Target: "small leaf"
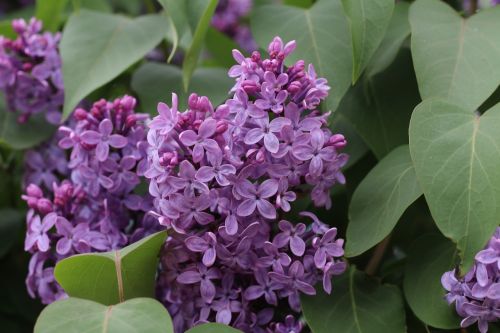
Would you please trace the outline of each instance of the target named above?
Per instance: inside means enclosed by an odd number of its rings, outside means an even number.
[[[218,2],[217,0],[193,0],[188,4],[191,6],[196,3],[196,8],[200,9],[203,8],[202,14],[200,16],[195,30],[194,30],[192,42],[185,55],[182,66],[183,76],[182,74],[184,90],[188,90],[190,80],[197,65],[199,56],[201,52],[206,34],[216,7]]]
[[[500,33],[500,7],[482,10],[468,19],[464,19],[444,2],[436,0],[418,0],[410,7],[410,21],[412,33],[411,46],[415,69],[422,99],[440,97],[472,111],[476,109],[493,93],[500,83]]]
[[[18,114],[7,110],[5,104],[3,94],[0,94],[0,143],[3,143],[12,148],[20,150],[33,147],[48,139],[55,131],[55,127],[47,123],[43,114],[35,115],[31,117],[27,122],[20,124],[17,120]]]
[[[404,212],[416,199],[422,195],[411,159],[408,145],[398,147],[381,160],[366,176],[354,192],[349,208],[350,219],[347,231],[346,256],[351,257],[360,255],[385,238],[392,230]]]
[[[484,247],[498,225],[498,216],[500,216],[500,174],[498,170],[500,163],[500,130],[500,103],[481,116],[476,115],[469,109],[440,100],[425,100],[413,112],[409,130],[410,149],[417,176],[433,217],[438,227],[445,236],[456,242],[462,258],[463,272],[467,271],[472,265],[475,254]]]
[[[66,7],[68,3],[68,0],[36,0],[36,9],[35,16],[43,22],[43,26],[45,31],[49,31],[53,32],[57,31],[61,22],[62,16]]]
[[[99,253],[80,254],[69,257],[58,262],[54,271],[56,280],[70,296],[92,300],[107,305],[115,304],[136,297],[154,297],[155,274],[157,269],[158,253],[166,238],[166,232],[162,231],[149,236],[118,251]]]
[[[342,101],[338,109],[352,125],[370,148],[379,160],[393,149],[408,142],[408,134],[407,130],[412,112],[420,100],[417,90],[417,86],[410,55],[408,50],[402,50],[390,67],[381,73],[373,77],[367,77],[350,89]]]
[[[291,64],[300,59],[304,59],[308,63],[312,63],[316,71],[320,77],[325,77],[331,87],[327,101],[328,110],[335,111],[338,105],[351,83],[352,71],[352,49],[348,23],[343,12],[340,0],[332,0],[330,1],[318,1],[309,9],[274,4],[257,7],[253,12],[251,19],[252,32],[259,46],[265,49],[275,36],[279,36],[285,41],[296,40],[297,48],[287,60]]]
[[[377,49],[383,39],[391,18],[394,7],[394,0],[342,0],[343,9],[348,19],[351,33],[351,37],[353,49],[353,64],[352,81],[356,82],[364,69],[368,64],[373,54]]]
[[[65,100],[63,118],[67,118],[77,104],[90,93],[113,79],[152,49],[163,39],[168,28],[168,21],[162,15],[147,15],[132,19],[124,16],[108,14],[81,9],[70,17],[65,27],[60,47],[63,64],[62,68],[65,87]]]
[[[441,283],[441,277],[444,273],[453,269],[458,259],[457,251],[454,244],[440,235],[436,234],[429,234],[420,237],[415,241],[410,250],[405,270],[404,279],[404,293],[409,305],[417,317],[425,323],[436,328],[447,329],[454,329],[460,327],[460,320],[456,313],[453,305],[448,305],[444,297],[445,291]]]
[[[387,68],[394,60],[404,42],[410,34],[410,26],[408,18],[408,15],[410,4],[406,2],[398,2],[395,6],[392,17],[384,37],[378,48],[373,55],[366,69],[366,75],[369,77],[373,76]]]
[[[148,298],[136,298],[117,305],[106,306],[89,300],[74,298],[70,298],[52,303],[43,310],[35,324],[34,333],[62,333],[75,332],[98,333],[135,333],[139,332],[158,333],[174,333],[171,319],[167,311],[163,305],[154,299]]]
[[[172,91],[179,95],[179,110],[185,110],[187,106],[187,100],[190,93],[195,92],[200,95],[209,97],[215,108],[228,97],[228,92],[234,83],[233,79],[229,78],[226,70],[218,68],[200,68],[195,71],[190,83],[190,85],[186,93],[182,86],[182,71],[177,67],[170,65],[151,63],[144,63],[133,75],[131,85],[133,90],[138,94],[142,110],[145,112],[156,115],[158,102],[165,102],[170,105]]]
[[[192,328],[185,332],[186,333],[242,333],[242,331],[236,329],[226,325],[215,323],[206,323],[208,324],[204,324],[196,326]]]
[[[331,295],[327,295],[322,292],[315,296],[301,296],[302,309],[306,320],[313,333],[329,333],[333,332],[352,333],[406,333],[404,303],[399,288],[391,285],[381,285],[361,272],[357,271],[355,267],[351,267],[349,271],[342,276],[333,280],[333,290]]]
[[[0,258],[2,258],[11,248],[15,241],[19,239],[20,234],[23,224],[23,215],[18,211],[11,209],[0,209]]]

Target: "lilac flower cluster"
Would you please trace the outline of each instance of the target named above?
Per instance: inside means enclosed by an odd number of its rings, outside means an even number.
[[[241,22],[243,17],[249,14],[252,7],[252,0],[219,0],[217,7],[212,19],[212,25],[219,31],[224,33],[235,40],[244,50],[249,51],[257,49],[257,46],[253,38],[249,27]]]
[[[151,198],[139,195],[134,192],[147,165],[145,157],[147,145],[144,122],[147,116],[134,113],[135,99],[127,95],[112,102],[101,100],[95,103],[88,112],[80,108],[75,111],[73,121],[59,129],[59,147],[49,144],[27,153],[26,159],[27,169],[26,181],[30,182],[23,197],[30,208],[27,217],[27,232],[25,240],[25,250],[32,253],[27,280],[28,291],[32,297],[40,297],[43,303],[50,303],[66,295],[54,279],[53,270],[56,262],[71,255],[80,253],[108,251],[125,246],[161,228],[155,219],[144,213],[151,209]],[[64,150],[71,150],[69,158]]]
[[[325,79],[317,77],[312,65],[306,68],[303,60],[288,68],[283,61],[295,49],[295,42],[284,44],[278,36],[269,45],[269,59],[262,59],[257,51],[247,58],[235,49],[232,54],[238,63],[230,69],[229,76],[236,78],[233,97],[215,109],[207,98],[193,94],[189,97],[187,110],[179,113],[177,96],[173,93],[171,106],[159,102],[157,116],[149,123],[147,159],[150,165],[145,175],[150,181],[149,191],[154,198],[154,213],[161,224],[169,229],[169,237],[164,248],[158,284],[158,297],[164,302],[173,318],[176,333],[197,324],[212,321],[228,324],[247,332],[300,332],[302,324],[289,315],[283,324],[274,321],[274,306],[287,304],[295,313],[300,311],[299,293],[315,294],[314,284],[322,280],[325,292],[331,292],[331,277],[345,271],[346,263],[340,259],[343,255],[343,240],[336,237],[337,230],[322,223],[310,211],[301,213],[310,223],[293,224],[285,219],[284,214],[291,211],[291,204],[301,195],[310,195],[316,206],[331,207],[329,190],[334,184],[346,182],[340,170],[347,161],[347,155],[338,152],[347,144],[342,134],[332,134],[326,125],[327,114],[321,114],[316,108],[327,95],[329,88]]]
[[[481,333],[487,332],[489,322],[496,322],[500,317],[500,227],[498,227],[495,233],[489,242],[486,248],[476,254],[474,266],[463,278],[458,279],[456,270],[449,271],[443,275],[441,280],[442,284],[447,291],[446,298],[449,304],[455,303],[456,310],[459,315],[464,318],[461,323],[461,327],[467,327],[477,322]]]
[[[18,122],[26,122],[32,114],[44,113],[48,122],[56,124],[60,121],[64,95],[60,58],[58,48],[60,33],[53,34],[48,32],[42,33],[42,23],[34,18],[28,22],[22,19],[14,20],[12,24],[14,30],[18,36],[14,41],[0,35],[0,87],[5,93],[8,106],[11,111],[19,113]]]

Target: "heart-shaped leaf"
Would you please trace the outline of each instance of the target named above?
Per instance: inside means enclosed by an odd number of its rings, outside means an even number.
[[[490,96],[500,83],[500,32],[500,7],[482,10],[477,14],[468,19],[464,19],[444,2],[437,0],[418,0],[410,8],[410,21],[412,33],[411,42],[411,48],[421,96],[425,99],[433,97],[439,97],[462,106],[469,110],[475,110]]]
[[[17,120],[18,115],[16,113],[8,111],[6,107],[3,94],[0,94],[0,143],[3,143],[12,148],[20,150],[33,147],[48,139],[55,131],[55,127],[47,123],[43,114],[41,114],[32,116],[27,122],[21,124]]]
[[[394,0],[342,0],[343,9],[348,18],[351,34],[353,57],[353,64],[352,81],[356,82],[364,69],[368,64],[372,56],[377,49],[383,39],[391,18],[394,7]]]
[[[302,307],[305,318],[313,333],[329,333],[333,332],[352,333],[406,333],[404,303],[400,290],[395,286],[381,284],[361,272],[357,271],[355,267],[352,268],[342,276],[333,280],[333,290],[331,295],[327,295],[322,292],[315,296],[302,296],[301,301]]]
[[[171,319],[167,311],[163,305],[157,301],[151,298],[136,298],[116,305],[106,306],[89,300],[74,298],[67,299],[55,302],[46,307],[39,316],[34,329],[34,333],[64,333],[75,332],[98,333],[135,333],[139,332],[158,333],[174,333]]]
[[[366,251],[386,237],[392,230],[404,212],[422,193],[419,186],[411,159],[408,146],[406,145],[397,148],[378,163],[368,174],[356,189],[352,198],[349,208],[350,219],[347,230],[346,256],[350,257],[359,255]]]
[[[475,254],[484,247],[496,228],[500,214],[500,173],[498,172],[500,164],[500,103],[481,116],[459,106],[440,100],[425,100],[413,112],[409,130],[410,140],[410,150],[418,179],[436,224],[444,235],[456,242],[462,258],[465,272],[471,267]]]
[[[209,97],[215,108],[228,97],[228,92],[234,83],[233,79],[229,78],[226,70],[219,68],[200,68],[195,71],[190,83],[190,87],[185,92],[182,86],[182,71],[177,67],[170,65],[154,63],[146,63],[139,68],[134,74],[132,78],[132,89],[138,94],[141,105],[143,111],[152,114],[157,114],[157,104],[162,101],[170,104],[172,91],[179,95],[179,109],[184,110],[187,106],[187,101],[189,94],[194,92],[200,95]]]
[[[196,326],[185,332],[187,333],[242,333],[241,331],[226,325],[215,323],[206,323],[208,324],[204,324]]]
[[[165,36],[168,26],[168,21],[162,15],[146,15],[133,19],[120,15],[115,15],[96,12],[81,9],[71,16],[66,24],[60,46],[63,65],[62,67],[65,90],[65,98],[63,118],[67,118],[77,104],[90,93],[116,77],[157,45]]]
[[[44,30],[53,32],[57,31],[61,22],[61,18],[68,3],[68,0],[36,0],[36,17],[42,21],[43,23]]]
[[[166,232],[162,231],[149,236],[118,251],[101,253],[81,254],[64,259],[57,263],[54,273],[56,280],[70,296],[92,300],[107,305],[116,304],[125,300],[137,297],[154,297],[155,276],[157,271],[158,253],[166,238]]]
[[[297,48],[290,56],[290,63],[300,59],[313,64],[319,76],[325,77],[331,87],[327,105],[330,110],[335,110],[351,83],[352,71],[352,56],[351,37],[347,20],[344,14],[340,0],[333,0],[329,1],[319,1],[308,9],[275,4],[257,7],[253,12],[251,19],[252,32],[257,42],[263,48],[267,50],[267,46],[275,36],[279,36],[286,41],[296,40]]]
[[[406,2],[398,2],[395,6],[392,17],[384,37],[378,48],[373,55],[371,60],[366,69],[367,76],[373,76],[382,71],[390,65],[396,57],[403,43],[410,34],[410,26],[408,18],[408,14],[410,5]]]
[[[441,283],[441,276],[446,272],[454,268],[458,257],[455,245],[441,235],[433,234],[428,234],[417,239],[412,246],[408,255],[404,277],[404,292],[409,305],[417,317],[425,323],[436,328],[447,329],[454,329],[460,327],[460,320],[455,311],[453,306],[448,305],[444,297],[445,291]]]
[[[408,143],[408,134],[407,130],[412,112],[420,100],[417,90],[417,86],[410,55],[409,50],[403,50],[389,68],[373,77],[366,77],[349,90],[339,106],[339,110],[353,126],[379,160],[396,147]]]

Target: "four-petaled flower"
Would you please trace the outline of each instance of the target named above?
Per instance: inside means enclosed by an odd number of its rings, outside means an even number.
[[[112,134],[113,130],[113,124],[109,119],[105,119],[100,122],[99,127],[99,131],[89,130],[86,131],[81,134],[81,138],[84,143],[91,145],[96,145],[96,153],[97,159],[101,162],[105,161],[108,157],[109,153],[109,147],[122,148],[126,146],[128,142],[127,138],[119,134]]]
[[[255,185],[246,180],[240,183],[237,189],[238,193],[245,199],[240,204],[237,210],[237,214],[244,217],[251,215],[256,209],[264,218],[274,219],[276,216],[276,209],[267,199],[273,196],[278,191],[278,182],[273,179],[268,179],[259,185]]]

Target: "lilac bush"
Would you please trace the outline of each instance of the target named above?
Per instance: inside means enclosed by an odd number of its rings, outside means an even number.
[[[61,108],[63,104],[64,94],[61,67],[61,61],[58,49],[61,34],[57,33],[42,32],[42,22],[32,17],[29,22],[19,19],[12,21],[12,27],[17,35],[16,39],[12,40],[2,36],[0,38],[0,88],[4,91],[9,110],[18,113],[18,121],[22,123],[27,121],[34,114],[44,114],[48,122],[55,124],[59,123],[61,119]]]
[[[90,110],[77,109],[68,124],[60,127],[58,133],[51,142],[28,152],[26,156],[26,194],[22,197],[28,203],[27,229],[24,249],[32,254],[26,283],[31,296],[40,298],[45,305],[66,296],[64,292],[54,279],[53,268],[59,260],[78,253],[100,252],[118,249],[161,228],[146,212],[151,208],[150,196],[134,193],[146,168],[146,145],[145,122],[149,117],[134,112],[136,102],[133,97],[125,96],[110,102],[101,100],[93,104]]]
[[[232,91],[232,97],[215,109],[207,97],[191,94],[186,111],[179,111],[177,95],[173,93],[171,107],[161,102],[158,106],[158,114],[149,124],[147,156],[148,167],[144,174],[150,181],[149,192],[154,199],[154,214],[169,231],[169,237],[163,251],[157,293],[172,315],[176,332],[181,332],[194,325],[211,321],[229,324],[246,332],[281,332],[300,331],[303,324],[295,322],[293,313],[300,313],[299,293],[315,295],[314,285],[322,280],[325,292],[332,292],[331,277],[343,273],[347,265],[343,260],[343,240],[336,237],[337,230],[322,223],[312,212],[302,212],[303,222],[287,220],[286,213],[291,212],[291,205],[300,196],[310,195],[316,207],[331,208],[330,190],[333,185],[346,182],[341,170],[349,158],[341,152],[347,141],[341,134],[332,134],[326,125],[329,113],[321,114],[317,109],[328,94],[329,87],[325,79],[317,77],[313,66],[300,61],[289,67],[284,65],[284,60],[295,48],[295,41],[285,44],[278,36],[268,45],[269,58],[263,59],[258,51],[247,57],[235,49],[233,55],[237,63],[228,72],[236,81]],[[287,304],[290,314],[282,324],[273,313],[277,304]]]
[[[488,331],[489,323],[498,321],[500,315],[500,226],[493,235],[485,249],[477,253],[474,265],[468,273],[462,278],[457,277],[458,272],[454,270],[447,272],[443,275],[441,280],[443,287],[447,290],[446,299],[449,304],[455,304],[456,311],[460,316],[464,318],[461,323],[461,327],[467,327],[477,322],[480,332],[484,333]]]

